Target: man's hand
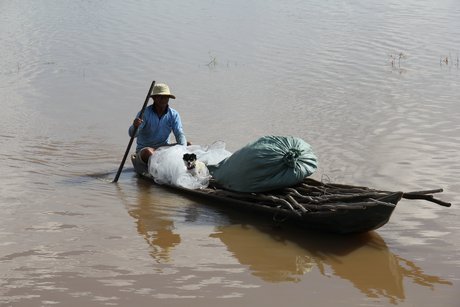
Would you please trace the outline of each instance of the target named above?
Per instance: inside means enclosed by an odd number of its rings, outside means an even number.
[[[142,124],[143,120],[139,118],[136,118],[133,122],[133,126],[137,128],[138,127]]]

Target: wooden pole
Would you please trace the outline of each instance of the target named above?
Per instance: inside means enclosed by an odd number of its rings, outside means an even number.
[[[131,137],[126,150],[123,158],[120,165],[117,173],[113,181],[115,183],[117,182],[122,171],[125,162],[128,155],[134,139],[137,131],[139,127],[134,127],[133,134],[133,136]],[[152,81],[151,85],[148,92],[144,103],[140,112],[139,118],[141,118],[142,120],[143,114],[147,105],[153,88],[155,84],[155,81]]]

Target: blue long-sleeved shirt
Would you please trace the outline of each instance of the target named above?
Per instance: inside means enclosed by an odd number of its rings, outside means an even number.
[[[138,128],[135,136],[137,137],[137,143],[136,152],[145,147],[151,147],[156,148],[170,144],[169,136],[173,131],[177,144],[186,145],[186,141],[179,113],[175,110],[169,107],[164,115],[160,117],[158,115],[154,110],[153,105],[149,105],[145,110],[142,123]],[[134,130],[134,126],[132,124],[129,129],[129,134],[132,138]],[[139,117],[140,113],[139,111],[136,117]]]

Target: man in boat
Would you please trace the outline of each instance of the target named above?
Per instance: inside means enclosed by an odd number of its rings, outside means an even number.
[[[178,144],[186,146],[187,144],[179,114],[175,109],[169,107],[169,98],[173,99],[177,98],[170,92],[168,85],[160,83],[155,85],[152,91],[151,96],[154,102],[146,108],[142,118],[139,118],[140,112],[137,115],[129,129],[129,137],[137,136],[136,160],[146,166],[150,157],[158,147],[174,145],[168,140],[172,131]],[[135,127],[138,127],[135,135],[133,135]]]

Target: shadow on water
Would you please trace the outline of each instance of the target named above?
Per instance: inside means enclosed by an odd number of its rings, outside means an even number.
[[[210,216],[221,217],[212,221],[216,230],[208,236],[220,240],[236,260],[242,265],[249,267],[251,274],[267,282],[275,283],[282,282],[301,282],[305,275],[316,270],[324,277],[336,277],[348,281],[357,289],[370,298],[387,298],[392,305],[405,300],[404,279],[419,286],[433,289],[437,285],[453,285],[450,281],[434,275],[425,274],[423,270],[412,261],[401,257],[390,251],[382,237],[374,231],[358,235],[337,235],[309,232],[302,229],[286,227],[276,227],[241,213],[214,208],[211,204],[187,197],[192,200],[183,209],[186,223],[199,223]],[[151,256],[157,263],[174,262],[170,255],[170,251],[181,242],[180,234],[175,232],[174,221],[165,208],[156,208],[156,204],[165,202],[165,198],[169,198],[176,203],[180,198],[169,190],[155,186],[154,192],[150,189],[151,183],[139,178],[137,182],[138,194],[129,200],[120,188],[118,190],[130,214],[136,221],[137,231],[152,248]]]

